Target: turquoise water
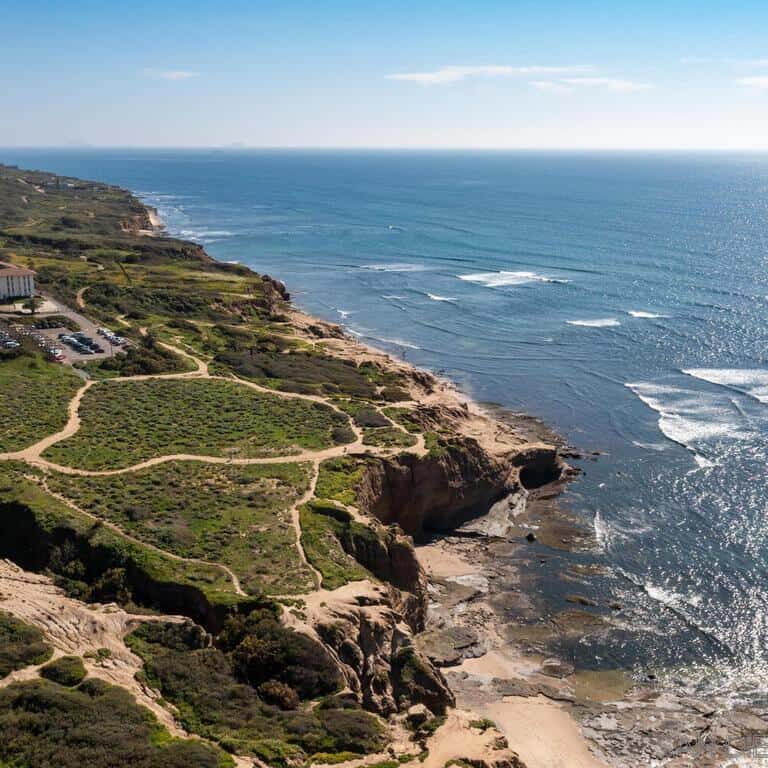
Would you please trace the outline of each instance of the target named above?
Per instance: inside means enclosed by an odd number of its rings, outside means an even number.
[[[0,160],[113,182],[133,189],[158,208],[173,233],[201,242],[218,259],[242,262],[286,281],[298,304],[415,363],[446,373],[476,398],[539,415],[581,448],[606,452],[566,494],[566,503],[595,529],[599,561],[610,569],[606,590],[626,606],[612,635],[570,650],[583,664],[628,664],[643,672],[672,669],[675,684],[747,699],[763,693],[768,679],[768,534],[766,484],[768,449],[768,157],[728,155],[228,152],[224,151],[0,151]]]

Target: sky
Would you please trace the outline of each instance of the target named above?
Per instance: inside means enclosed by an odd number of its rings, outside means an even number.
[[[505,2],[490,0],[463,2],[297,0],[234,2],[137,2],[0,0],[0,146],[200,146],[381,148],[686,149],[768,150],[768,3],[749,1],[638,0]]]

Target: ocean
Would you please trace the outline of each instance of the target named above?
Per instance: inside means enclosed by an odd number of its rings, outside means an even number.
[[[624,606],[614,632],[574,652],[586,667],[623,666],[694,692],[751,702],[768,694],[768,496],[765,489],[768,454],[768,155],[403,152],[0,150],[0,161],[121,184],[157,207],[172,234],[196,240],[219,260],[240,262],[285,281],[300,307],[342,325],[353,335],[455,380],[472,398],[539,416],[579,449],[602,452],[598,460],[580,462],[585,474],[565,491],[562,503],[594,531],[596,561],[607,569],[601,591]]]

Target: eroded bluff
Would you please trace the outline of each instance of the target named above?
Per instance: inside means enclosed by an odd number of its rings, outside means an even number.
[[[497,499],[525,487],[536,487],[560,479],[565,469],[555,447],[541,443],[525,444],[518,449],[493,457],[471,437],[461,436],[445,444],[439,454],[420,457],[407,454],[370,461],[357,489],[359,507],[371,516],[376,537],[342,539],[343,547],[386,585],[352,583],[326,597],[308,612],[308,621],[337,661],[350,689],[360,697],[366,707],[383,714],[401,711],[416,703],[422,703],[438,715],[454,704],[454,698],[441,672],[414,645],[414,635],[423,629],[427,603],[426,577],[417,559],[410,537],[421,538],[427,530],[449,530],[460,523],[485,512]]]
[[[565,469],[555,447],[543,443],[527,444],[515,451],[499,456],[490,455],[474,438],[462,436],[445,443],[439,453],[421,458],[408,454],[372,462],[357,489],[360,508],[387,525],[394,523],[418,541],[427,531],[448,531],[471,518],[484,513],[499,499],[522,488],[534,488],[559,479]]]

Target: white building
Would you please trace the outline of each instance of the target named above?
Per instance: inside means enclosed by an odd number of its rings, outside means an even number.
[[[8,299],[27,298],[34,296],[35,289],[34,284],[34,273],[32,270],[15,266],[0,262],[0,301]]]

